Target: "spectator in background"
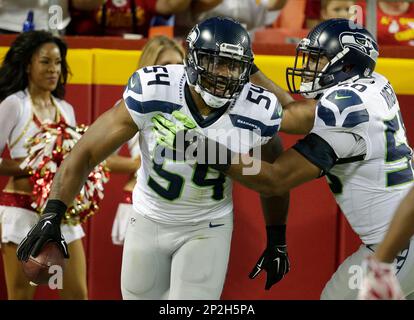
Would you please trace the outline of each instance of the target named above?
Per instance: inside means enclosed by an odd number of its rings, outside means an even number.
[[[355,5],[355,1],[341,0],[321,0],[321,9],[320,13],[322,21],[323,20],[327,20],[335,18],[340,18],[347,19],[351,18],[351,7]]]
[[[407,45],[414,46],[414,3],[401,1],[401,2],[378,1],[378,6],[377,17],[378,21],[377,25],[378,29],[377,33],[379,45]]]
[[[125,237],[126,230],[130,216],[133,211],[132,200],[132,191],[136,183],[136,175],[141,163],[141,154],[139,144],[139,134],[137,133],[128,143],[128,147],[131,157],[115,156],[108,158],[107,163],[112,172],[119,173],[129,173],[130,177],[124,188],[124,195],[123,202],[119,204],[112,229],[112,240],[115,245],[123,245]],[[142,51],[138,65],[138,69],[148,66],[158,65],[179,64],[183,64],[184,54],[184,48],[177,42],[162,35],[153,37],[147,42]]]
[[[352,15],[351,14],[351,7],[355,5],[355,1],[341,0],[307,0],[306,9],[306,28],[311,29],[319,23],[326,20],[334,18],[339,18],[350,19]]]
[[[379,45],[399,45],[414,46],[414,3],[406,1],[379,1],[377,7],[377,36]],[[365,1],[358,1],[358,2],[343,0],[307,0],[306,13],[306,27],[311,28],[319,22],[327,19],[336,17],[347,18],[352,18],[349,9],[354,4],[362,7],[364,14],[364,20],[366,23],[366,5]]]
[[[192,0],[188,9],[188,10],[178,13],[174,29],[174,34],[179,37],[185,37],[196,22],[196,17],[203,13],[211,10],[223,2],[223,0]]]
[[[288,0],[240,0],[236,1],[230,0],[203,0],[204,6],[197,3],[200,1],[193,1],[194,5],[191,7],[191,11],[184,13],[182,18],[181,15],[177,18],[177,25],[182,21],[179,27],[179,35],[186,34],[193,25],[205,19],[216,16],[223,16],[232,18],[240,22],[246,29],[252,35],[256,29],[270,25],[275,21],[279,12],[284,6]]]
[[[78,10],[87,10],[93,8],[97,8],[105,0],[52,0],[0,0],[0,33],[17,33],[22,31],[23,25],[28,16],[28,12],[32,10],[34,14],[34,30],[48,30],[57,29],[58,31],[63,33],[65,29],[68,25],[71,19],[69,13],[68,6],[70,5]],[[55,5],[61,8],[62,19],[59,21],[52,18],[52,22],[57,22],[57,25],[49,26],[50,15],[57,13],[53,9],[49,14],[49,9],[51,5]]]
[[[185,10],[189,7],[191,0],[108,0],[96,9],[92,10],[78,10],[75,8],[71,8],[72,22],[69,27],[69,33],[75,35],[98,35],[121,36],[125,34],[138,34],[147,37],[151,19],[157,15],[166,16],[172,15]]]
[[[28,169],[20,169],[20,163],[29,153],[24,143],[39,132],[41,124],[52,123],[58,124],[63,121],[72,126],[76,126],[76,122],[73,107],[63,99],[68,72],[68,66],[66,60],[67,46],[61,39],[45,31],[33,31],[23,33],[18,36],[8,51],[0,69],[0,156],[7,144],[11,159],[0,159],[0,174],[10,177],[4,190],[0,192],[0,239],[8,297],[13,300],[32,299],[36,288],[30,285],[16,256],[17,246],[38,220],[38,215],[31,206],[32,202],[33,185],[29,180],[30,175]],[[86,265],[84,249],[81,238],[85,235],[81,225],[61,224],[61,230],[69,244],[68,249],[71,259],[66,262],[68,272],[64,272],[63,279],[63,289],[58,292],[63,299],[87,299]]]

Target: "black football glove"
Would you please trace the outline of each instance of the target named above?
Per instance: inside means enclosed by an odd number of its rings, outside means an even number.
[[[267,237],[267,246],[254,268],[249,275],[249,278],[253,279],[257,277],[263,269],[267,272],[267,278],[265,288],[265,290],[269,290],[273,285],[281,280],[290,270],[290,264],[287,252],[286,239],[285,235],[286,231],[286,225],[279,226],[270,226],[266,227]]]
[[[30,256],[36,257],[40,252],[45,244],[49,242],[54,242],[58,244],[65,258],[69,258],[69,256],[67,244],[62,236],[60,227],[62,218],[66,211],[66,205],[59,200],[49,200],[43,213],[36,225],[33,227],[19,245],[17,249],[17,256],[20,261],[27,261]]]

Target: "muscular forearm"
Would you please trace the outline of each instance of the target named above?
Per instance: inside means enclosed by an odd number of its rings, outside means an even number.
[[[63,162],[56,174],[53,181],[50,194],[49,199],[56,199],[60,200],[68,206],[80,191],[90,173],[96,164],[92,160],[90,156],[86,153],[82,153],[76,152],[76,146],[69,155]]]
[[[283,108],[290,103],[294,101],[294,100],[291,95],[284,90],[273,82],[273,81],[268,78],[267,78],[265,74],[259,70],[259,71],[250,76],[250,81],[255,84],[260,86],[268,90],[274,94],[277,97],[281,104]]]
[[[286,193],[289,190],[282,187],[284,186],[274,182],[278,179],[277,164],[275,165],[255,159],[247,155],[241,155],[237,160],[233,159],[233,163],[226,172],[228,176],[249,188],[254,190],[261,194],[264,197],[280,196]],[[255,174],[248,174],[252,167],[260,170]]]
[[[382,243],[378,247],[376,251],[375,256],[379,261],[391,263],[399,252],[407,245],[414,233],[414,189],[412,189],[405,199],[401,203],[392,221],[389,229]]]
[[[135,173],[138,169],[140,166],[141,162],[141,158],[139,157],[135,159],[128,157],[121,156],[117,155],[111,155],[107,160],[107,165],[111,172],[120,173]]]
[[[268,163],[263,161],[257,160],[247,155],[241,156],[241,159],[233,159],[232,164],[225,172],[233,179],[252,189],[257,191],[262,195],[266,197],[278,196],[282,196],[291,189],[308,181],[310,181],[320,176],[321,169],[313,164],[295,150],[291,148],[287,150],[272,163]]]
[[[18,161],[10,159],[2,159],[0,163],[0,175],[7,176],[15,176],[13,177],[21,176],[25,176],[29,175],[29,169],[21,169],[19,165],[21,164]]]
[[[313,127],[315,118],[316,100],[308,100],[302,100],[291,102],[284,106],[282,122],[281,123],[280,131],[290,134],[308,134]]]
[[[262,211],[264,216],[266,226],[276,226],[285,225],[287,221],[288,212],[289,204],[289,192],[286,192],[285,194],[269,197],[262,195],[261,196]],[[260,159],[268,163],[274,163],[277,158],[282,155],[284,148],[280,136],[275,135],[269,142],[261,147],[261,152]]]

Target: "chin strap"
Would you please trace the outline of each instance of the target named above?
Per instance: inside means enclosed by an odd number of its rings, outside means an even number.
[[[223,107],[230,99],[223,98],[219,98],[209,93],[204,90],[203,91],[197,83],[195,86],[195,90],[201,97],[206,104],[212,108],[218,109],[219,108]]]
[[[307,99],[312,99],[316,98],[317,95],[322,93],[323,91],[324,90],[319,90],[311,91],[312,86],[312,82],[308,83],[302,83],[300,87],[300,92],[303,97]]]

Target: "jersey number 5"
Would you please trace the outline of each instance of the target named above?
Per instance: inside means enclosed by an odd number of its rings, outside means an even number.
[[[392,169],[386,171],[386,187],[391,187],[411,182],[414,178],[413,175],[411,157],[412,151],[407,144],[405,129],[400,111],[393,119],[383,122],[386,126],[385,132],[386,146],[385,163],[391,165],[395,164]],[[330,188],[334,194],[338,194],[342,193],[343,186],[339,178],[331,174],[327,174]]]
[[[386,154],[385,158],[386,164],[396,164],[396,167],[386,172],[386,186],[389,187],[411,182],[413,179],[413,175],[411,158],[412,150],[408,147],[404,125],[402,121],[401,113],[400,112],[391,120],[385,121],[386,128],[385,132],[386,142]]]

